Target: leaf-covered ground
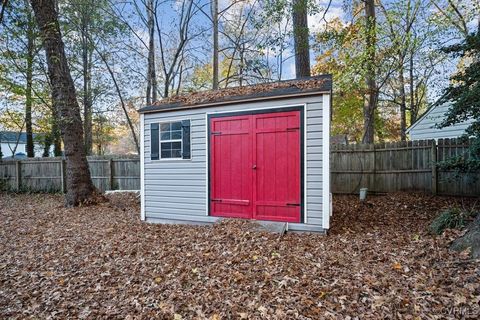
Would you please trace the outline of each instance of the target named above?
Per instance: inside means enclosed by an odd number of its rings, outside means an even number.
[[[480,314],[480,261],[470,261],[466,253],[450,253],[446,247],[457,233],[449,232],[437,238],[425,233],[426,226],[439,209],[457,203],[467,207],[469,200],[402,194],[373,197],[365,204],[360,204],[354,196],[335,196],[331,235],[289,234],[282,236],[254,231],[250,223],[243,221],[227,221],[211,227],[145,224],[139,221],[139,209],[132,196],[115,195],[110,202],[95,206],[72,209],[62,208],[62,198],[57,195],[14,195],[0,194],[0,318],[101,318],[230,319],[263,319],[380,318],[428,319],[469,317],[477,319]]]

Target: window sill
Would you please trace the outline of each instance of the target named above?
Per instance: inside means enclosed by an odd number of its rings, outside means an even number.
[[[173,158],[171,159],[160,159],[156,160],[146,159],[145,160],[149,162],[187,162],[192,161],[192,158],[188,159],[178,158]]]

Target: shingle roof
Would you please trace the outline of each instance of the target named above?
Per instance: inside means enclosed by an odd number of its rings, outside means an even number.
[[[21,144],[26,144],[27,138],[26,132],[3,131],[0,131],[0,142],[16,143],[18,138],[18,143]],[[39,135],[34,133],[33,136],[34,141]]]
[[[152,105],[143,107],[138,111],[141,113],[156,112],[203,107],[211,105],[217,105],[238,103],[250,100],[263,100],[283,98],[288,96],[311,95],[318,94],[324,92],[330,92],[332,88],[332,79],[331,75],[322,75],[313,77],[268,83],[239,87],[235,87],[216,90],[202,91],[186,94],[174,96],[161,100]]]

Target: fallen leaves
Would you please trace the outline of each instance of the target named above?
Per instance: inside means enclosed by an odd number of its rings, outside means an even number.
[[[351,196],[334,196],[334,210],[331,233],[327,236],[312,234],[287,234],[279,239],[277,235],[254,231],[254,226],[246,221],[226,221],[214,226],[158,225],[139,222],[139,209],[134,196],[112,194],[110,202],[82,208],[62,208],[62,197],[54,195],[0,195],[0,318],[18,319],[36,318],[207,319],[314,319],[399,318],[412,319],[459,318],[455,310],[480,312],[480,270],[477,261],[471,260],[466,254],[447,251],[448,245],[459,233],[447,232],[438,238],[427,234],[425,229],[438,210],[448,206],[459,199],[402,194],[369,197],[367,206]]]
[[[393,269],[398,270],[396,271],[401,270],[402,270],[402,266],[399,262],[395,262],[393,265]]]
[[[176,320],[181,320],[184,318],[179,314],[175,313],[173,319]]]

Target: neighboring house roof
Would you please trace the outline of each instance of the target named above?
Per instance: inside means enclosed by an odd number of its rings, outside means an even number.
[[[16,159],[14,160],[22,159],[26,159],[27,157],[28,156],[24,153],[18,152],[20,153],[16,153],[15,156],[10,156],[2,158],[2,160],[11,160]]]
[[[436,125],[443,122],[450,107],[447,103],[440,105],[436,105],[432,106],[415,122],[406,130],[412,140],[434,139],[447,138],[455,138],[463,135],[468,127],[473,121],[473,119],[471,119],[442,128],[437,128]]]
[[[17,139],[19,144],[26,144],[27,139],[27,135],[26,132],[3,131],[2,131],[0,131],[0,142],[13,143],[17,143]],[[35,140],[43,135],[41,134],[35,134],[34,132],[33,137],[34,141]]]
[[[178,109],[189,109],[202,107],[219,104],[228,104],[239,103],[254,100],[266,100],[290,97],[298,96],[313,95],[326,92],[330,92],[332,88],[332,75],[322,75],[313,77],[252,85],[240,87],[235,87],[216,90],[202,91],[181,95],[173,96],[159,101],[152,105],[144,107],[139,110],[140,113],[168,111]]]
[[[409,133],[410,130],[416,127],[419,123],[421,121],[429,115],[433,110],[433,109],[437,107],[438,106],[432,105],[412,124],[406,129],[406,133]]]

